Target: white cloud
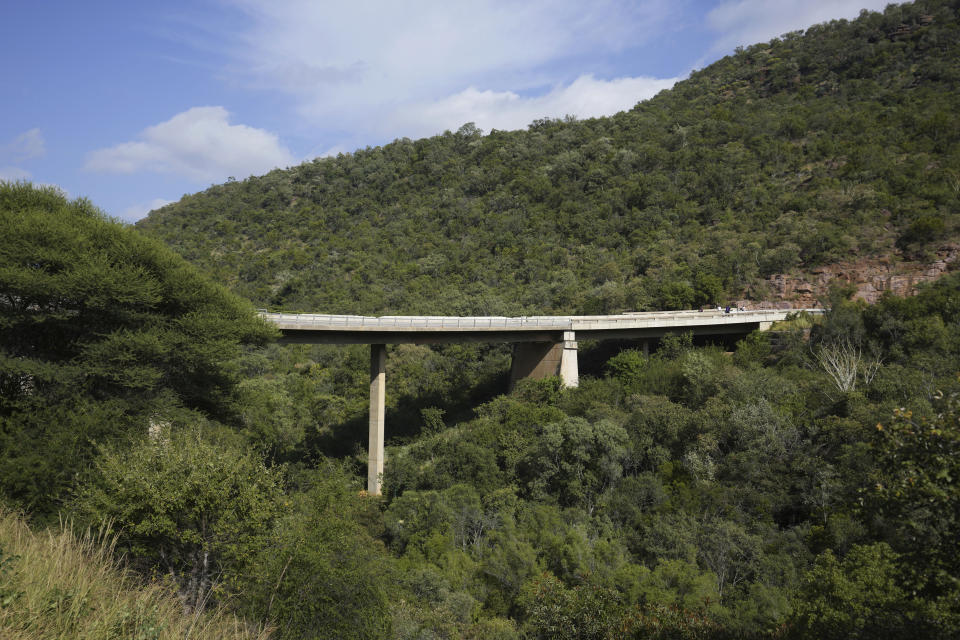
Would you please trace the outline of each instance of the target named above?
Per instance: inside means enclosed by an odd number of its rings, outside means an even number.
[[[120,214],[120,218],[129,222],[133,222],[146,216],[149,212],[164,206],[173,202],[162,198],[155,198],[147,202],[136,203],[124,209]]]
[[[17,166],[26,161],[43,157],[46,153],[44,140],[40,129],[34,128],[19,135],[9,142],[0,145],[0,180],[12,181],[29,180],[32,176],[31,172]]]
[[[610,114],[640,101],[649,82],[670,83],[647,78],[584,79],[584,60],[593,60],[599,77],[603,56],[619,53],[663,32],[675,17],[676,0],[623,1],[535,0],[519,3],[508,0],[478,0],[468,3],[445,0],[375,0],[353,3],[318,3],[311,0],[227,0],[249,18],[249,27],[227,53],[234,62],[231,75],[240,85],[282,92],[293,98],[298,113],[310,127],[347,132],[352,140],[430,135],[472,120],[482,127],[515,128],[527,125],[532,119],[574,112],[583,117]],[[525,97],[546,87],[556,88],[536,98]],[[347,144],[343,139],[329,140],[328,144]],[[621,95],[634,90],[641,92],[628,97]],[[592,98],[587,88],[598,91]]]
[[[296,161],[290,151],[281,145],[277,136],[267,131],[243,125],[230,125],[228,111],[220,106],[195,107],[176,115],[169,120],[147,128],[140,133],[137,140],[90,152],[87,156],[85,168],[95,171],[118,173],[131,173],[145,171],[180,175],[197,182],[221,181],[229,176],[244,177],[292,164]]]
[[[474,122],[479,128],[507,130],[524,128],[537,118],[572,115],[580,118],[613,114],[633,107],[637,102],[651,97],[662,90],[672,87],[679,78],[661,79],[647,77],[621,78],[608,81],[597,79],[591,75],[583,75],[567,86],[559,86],[542,96],[524,97],[512,92],[482,91],[472,87],[455,94],[427,104],[410,105],[399,110],[390,120],[393,128],[411,136],[429,135],[445,129],[456,129],[466,122]]]
[[[11,166],[0,166],[0,180],[4,180],[12,182],[20,180],[29,180],[32,174],[29,172],[20,168]]]
[[[18,163],[28,160],[42,157],[46,154],[44,138],[39,128],[33,128],[21,134],[8,143],[0,145],[0,159],[14,163]]]
[[[636,43],[670,17],[674,3],[662,0],[633,3],[611,0],[597,0],[586,6],[578,1],[536,0],[520,3],[504,0],[479,0],[469,3],[429,0],[402,2],[384,0],[355,3],[318,3],[311,0],[233,0],[251,19],[251,26],[231,53],[250,72],[248,80],[308,97],[340,100],[337,94],[383,96],[387,101],[420,93],[428,87],[467,86],[463,80],[491,74],[524,74],[537,66],[585,52],[593,54],[614,51]]]
[[[338,144],[328,148],[315,154],[315,157],[325,158],[328,157],[335,157],[341,154],[347,154],[352,152],[355,147],[353,148],[343,145]]]
[[[840,18],[851,19],[856,18],[862,9],[882,11],[891,0],[807,0],[803,1],[731,0],[720,4],[707,14],[707,25],[720,34],[712,48],[714,52],[728,51],[737,46],[744,46],[767,41],[788,32],[803,29],[818,23]]]

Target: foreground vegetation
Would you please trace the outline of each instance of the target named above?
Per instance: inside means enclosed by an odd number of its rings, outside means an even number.
[[[0,348],[0,490],[19,507],[37,514],[55,514],[79,473],[89,463],[97,446],[136,431],[144,434],[149,423],[201,417],[228,419],[235,414],[235,366],[230,363],[245,345],[264,344],[274,332],[254,318],[252,305],[211,282],[165,246],[106,219],[89,201],[69,201],[54,189],[0,183],[0,226],[4,231],[0,254]]]
[[[557,379],[523,383],[507,394],[505,347],[396,345],[388,354],[388,448],[383,497],[364,494],[367,349],[276,345],[247,302],[156,241],[50,189],[0,182],[0,480],[0,501],[28,514],[35,532],[6,509],[0,517],[0,631],[14,637],[65,637],[197,635],[202,624],[256,637],[269,624],[278,638],[943,638],[960,636],[960,380],[960,274],[953,272],[907,300],[888,296],[868,307],[835,286],[821,318],[800,317],[731,345],[694,344],[688,335],[667,336],[648,357],[630,344],[583,346],[581,387],[564,390]],[[540,122],[526,132],[480,134],[471,128],[425,141],[407,141],[215,188],[156,215],[142,226],[258,303],[352,312],[511,313],[684,306],[733,294],[774,270],[810,267],[853,251],[921,257],[957,231],[957,170],[957,2],[933,0],[814,28],[734,55],[627,114],[585,122]],[[56,527],[60,514],[100,534],[79,543]],[[77,557],[99,578],[78,579]],[[129,574],[103,562],[115,552]]]
[[[3,510],[0,514],[0,635],[7,640],[112,640],[118,638],[145,640],[181,639],[185,638],[229,640],[266,640],[267,631],[250,626],[222,610],[185,615],[179,601],[162,584],[145,585],[118,565],[111,540],[86,534],[78,536],[69,527],[45,532],[34,531],[16,514]]]

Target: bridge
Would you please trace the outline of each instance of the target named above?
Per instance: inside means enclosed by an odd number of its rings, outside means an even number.
[[[260,316],[280,329],[283,343],[336,344],[371,344],[368,493],[380,495],[384,455],[386,345],[403,343],[430,344],[465,342],[508,342],[514,344],[511,372],[511,385],[521,378],[542,378],[559,375],[564,385],[573,387],[578,385],[577,339],[601,340],[606,339],[640,340],[645,354],[649,351],[649,341],[673,333],[691,333],[695,336],[745,335],[755,330],[764,330],[798,310],[788,310],[635,312],[602,316],[453,317],[447,316],[366,316],[260,312]],[[821,313],[818,308],[807,312]]]

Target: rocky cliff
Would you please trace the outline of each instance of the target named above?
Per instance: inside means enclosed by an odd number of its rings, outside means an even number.
[[[824,298],[833,282],[855,286],[856,292],[853,297],[871,303],[877,301],[884,292],[889,291],[900,296],[913,295],[921,283],[933,281],[950,271],[960,268],[960,244],[946,244],[937,249],[934,260],[926,261],[903,260],[901,256],[891,255],[882,257],[840,262],[818,267],[805,274],[776,274],[766,279],[768,290],[762,294],[763,303],[751,302],[749,306],[766,306],[778,308],[808,308],[818,306],[819,300]]]

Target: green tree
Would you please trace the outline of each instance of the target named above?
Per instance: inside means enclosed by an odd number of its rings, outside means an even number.
[[[960,392],[938,393],[936,412],[932,417],[917,416],[905,409],[897,409],[892,420],[877,424],[870,444],[877,461],[872,487],[864,488],[862,498],[864,512],[871,518],[880,538],[887,540],[905,559],[901,580],[903,585],[941,608],[941,622],[956,632],[960,627],[960,589],[957,585],[960,578],[960,443]]]
[[[256,455],[244,451],[226,441],[206,441],[197,430],[169,433],[163,429],[129,447],[113,446],[104,448],[88,480],[79,488],[73,504],[77,516],[88,525],[112,527],[118,538],[118,547],[141,572],[171,577],[187,610],[203,608],[210,598],[229,592],[247,568],[251,556],[266,546],[282,508],[282,468],[268,468]]]
[[[526,486],[530,496],[540,500],[551,497],[564,506],[581,505],[592,508],[600,495],[622,475],[622,462],[626,458],[628,437],[623,427],[606,420],[591,423],[581,418],[567,418],[562,421],[539,426],[533,444],[520,466],[519,476]]]
[[[710,571],[704,572],[699,570],[695,563],[680,559],[662,560],[652,571],[642,571],[638,586],[641,601],[653,605],[671,605],[678,606],[687,611],[706,612],[719,609],[721,593],[718,589],[718,576]]]
[[[814,637],[826,640],[856,638],[934,638],[924,626],[922,619],[914,620],[916,612],[903,589],[898,585],[901,568],[898,555],[884,542],[871,545],[855,545],[847,556],[841,561],[829,550],[817,558],[814,566],[804,579],[790,624],[790,632],[793,637],[804,638]]]
[[[255,618],[272,620],[277,626],[277,637],[285,640],[323,638],[390,638],[391,624],[389,604],[396,591],[396,569],[382,546],[360,522],[378,517],[371,510],[370,498],[361,497],[352,478],[330,463],[309,474],[311,488],[290,497],[291,504],[273,532],[270,544],[259,548],[237,585],[239,609]]]
[[[569,588],[551,574],[547,573],[525,584],[521,597],[527,619],[523,628],[526,637],[541,640],[600,640],[615,637],[614,632],[622,615],[621,600],[615,591],[587,583]]]
[[[68,201],[57,189],[2,182],[0,188],[0,312],[0,489],[9,498],[39,515],[51,513],[76,473],[91,459],[96,441],[108,441],[134,431],[145,433],[152,419],[164,420],[181,409],[197,410],[215,418],[232,417],[236,374],[232,363],[245,344],[261,344],[274,332],[255,316],[251,305],[213,283],[169,249],[109,219],[86,200]]]

